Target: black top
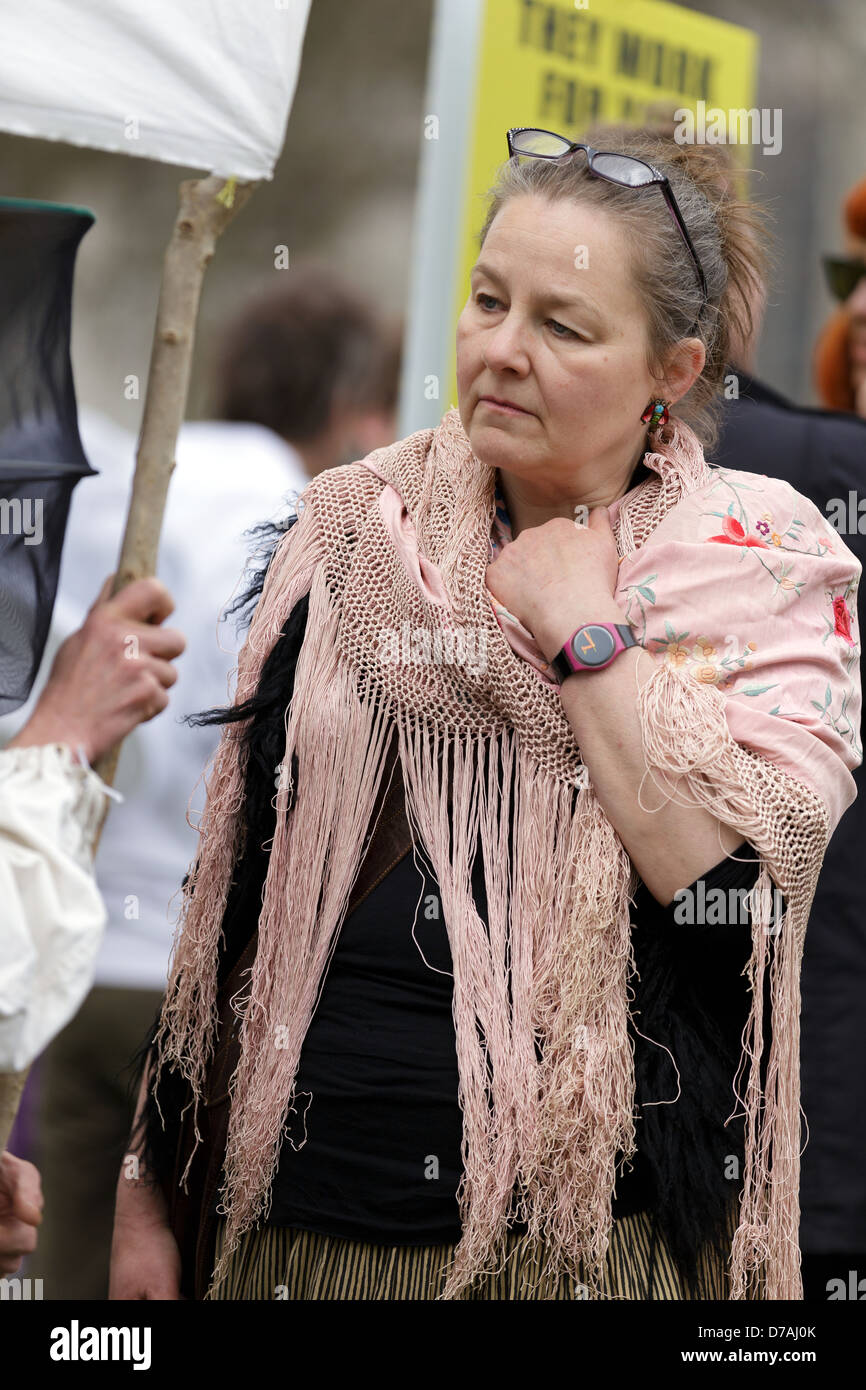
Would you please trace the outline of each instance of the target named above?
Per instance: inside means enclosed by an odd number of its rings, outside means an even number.
[[[316,1010],[302,1047],[297,1082],[300,1095],[288,1128],[297,1149],[284,1141],[268,1221],[354,1239],[393,1244],[427,1244],[456,1241],[461,1236],[456,1191],[462,1170],[458,1075],[452,1007],[451,955],[436,880],[429,867],[417,867],[410,851],[344,921]],[[634,916],[637,966],[652,973],[660,944],[666,949],[671,1001],[682,1015],[677,1028],[636,987],[640,1030],[675,1052],[684,1092],[700,1084],[700,1075],[687,1075],[698,1039],[693,1035],[682,1053],[673,1044],[701,1008],[716,1018],[727,1068],[715,1122],[723,1122],[733,1107],[731,1086],[739,1053],[738,1039],[749,1009],[745,981],[738,976],[751,952],[749,925],[711,926],[677,925],[673,907],[664,910],[641,884]],[[641,1158],[617,1183],[614,1216],[655,1203],[651,1167]],[[745,865],[724,859],[705,879],[705,893],[716,887],[752,887],[758,867],[753,857]],[[643,1099],[670,1100],[677,1094],[676,1075],[664,1052],[658,1053],[666,1062],[644,1077]],[[478,914],[487,921],[481,856],[477,857],[473,881]],[[718,1152],[719,1176],[733,1143],[727,1137]],[[656,936],[655,951],[638,948],[640,937]],[[712,1056],[703,1058],[703,1079],[712,1076]],[[678,1105],[657,1107],[677,1119]],[[651,1045],[634,1035],[636,1047],[651,1051]],[[712,1146],[710,1133],[692,1139]]]

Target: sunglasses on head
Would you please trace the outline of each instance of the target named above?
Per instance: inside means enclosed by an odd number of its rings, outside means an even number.
[[[853,292],[862,277],[866,275],[866,262],[857,258],[823,256],[822,260],[827,285],[831,293],[840,302],[847,300]]]
[[[538,128],[511,128],[507,133],[509,156],[519,158],[559,159],[579,150],[585,151],[589,171],[594,175],[620,186],[638,188],[656,185],[660,188],[669,210],[691,256],[697,273],[703,299],[702,311],[708,301],[707,285],[704,272],[690,237],[669,181],[663,174],[645,161],[630,155],[607,151],[600,151],[581,142],[571,141],[559,134]]]

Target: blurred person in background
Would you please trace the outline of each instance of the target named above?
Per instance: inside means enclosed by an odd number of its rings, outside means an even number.
[[[185,423],[180,432],[160,547],[159,570],[173,594],[189,645],[173,701],[176,717],[126,739],[115,783],[127,801],[107,821],[96,862],[97,879],[108,909],[108,924],[93,987],[80,1011],[45,1054],[41,1067],[38,1158],[46,1199],[35,1275],[44,1279],[45,1298],[103,1299],[107,1296],[114,1186],[132,1116],[126,1069],[162,1000],[171,943],[171,906],[194,853],[198,837],[186,809],[219,738],[214,730],[182,723],[184,715],[223,702],[236,661],[237,639],[229,629],[230,603],[251,551],[243,532],[284,513],[286,493],[300,492],[314,473],[352,460],[393,439],[399,365],[398,327],[384,322],[362,297],[323,265],[298,263],[285,279],[251,299],[222,332],[214,371],[216,419]],[[115,564],[133,465],[133,436],[91,411],[81,411],[81,430],[86,452],[101,475],[73,500],[51,637],[54,646],[79,623],[95,570]]]
[[[852,412],[866,420],[866,178],[862,178],[848,193],[843,208],[845,256],[824,256],[823,261],[828,287],[841,306],[832,316],[819,337],[813,360],[815,383],[822,401],[832,410]]]
[[[0,753],[0,899],[3,903],[3,936],[0,945],[0,1033],[6,1066],[23,1072],[27,1062],[73,1014],[87,990],[107,913],[93,876],[93,841],[103,816],[108,788],[90,767],[140,722],[153,719],[170,702],[166,692],[178,679],[172,660],[184,651],[182,633],[162,625],[174,606],[166,587],[155,578],[137,580],[112,597],[109,576],[80,629],[67,638],[54,659],[49,677],[25,724]],[[23,1257],[34,1251],[44,1203],[39,1172],[33,1164],[6,1151],[0,1154],[0,1277],[15,1274]],[[129,637],[137,639],[136,655],[130,655]]]
[[[325,468],[351,462],[383,444],[394,442],[402,335],[401,323],[379,319],[361,298],[340,285],[331,271],[311,263],[295,267],[292,280],[280,289],[267,288],[247,303],[223,333],[214,366],[215,414],[219,421],[254,423],[290,445],[309,479]]]

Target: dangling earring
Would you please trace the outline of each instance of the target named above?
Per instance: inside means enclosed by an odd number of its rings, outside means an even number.
[[[641,417],[641,421],[649,424],[649,432],[653,432],[662,425],[666,424],[669,419],[668,406],[672,403],[661,399],[657,399],[650,402]]]

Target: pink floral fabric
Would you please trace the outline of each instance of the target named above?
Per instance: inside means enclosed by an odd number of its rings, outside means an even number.
[[[698,683],[712,685],[725,696],[727,724],[734,739],[813,785],[827,799],[833,828],[857,794],[851,770],[862,763],[860,653],[857,596],[862,565],[813,503],[782,480],[747,472],[714,468],[712,481],[674,506],[644,545],[621,561],[616,596],[641,645]],[[839,778],[839,761],[848,772]]]
[[[725,698],[726,719],[733,738],[813,786],[827,804],[832,830],[857,794],[851,771],[862,763],[861,724],[860,635],[856,606],[861,564],[813,503],[782,480],[743,471],[713,468],[711,481],[679,501],[643,545],[621,559],[615,596],[640,645],[693,681],[715,687]],[[407,568],[431,603],[448,603],[438,568],[418,553],[414,527],[398,493],[389,483],[380,496],[381,513]],[[550,685],[558,684],[531,633],[490,594],[493,611],[511,647]],[[499,486],[490,542],[491,561],[513,538],[503,495]],[[607,510],[612,525],[623,499],[619,498]]]

